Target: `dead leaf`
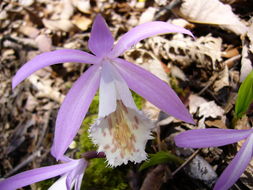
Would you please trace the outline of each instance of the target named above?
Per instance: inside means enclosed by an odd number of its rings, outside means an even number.
[[[236,48],[228,48],[223,52],[222,53],[222,57],[229,58],[231,58],[235,56],[239,55],[238,47],[234,47]]]
[[[227,128],[224,122],[219,119],[215,119],[217,120],[208,120],[204,122],[208,127],[214,127],[223,129],[227,129]]]
[[[184,171],[191,177],[195,179],[201,180],[202,181],[207,185],[210,187],[212,186],[217,178],[217,174],[216,173],[210,164],[202,157],[198,155],[184,168]]]
[[[91,19],[84,16],[79,15],[75,15],[72,19],[72,23],[76,25],[80,30],[85,31],[89,28],[92,23],[92,20]]]
[[[225,123],[226,118],[224,115],[224,110],[213,101],[209,101],[209,102],[203,98],[197,95],[193,94],[189,96],[189,109],[191,114],[195,114],[197,117],[201,118],[198,122],[198,127],[201,128],[205,128],[205,121],[208,119],[212,119],[210,120],[217,119],[221,120],[221,122]]]
[[[34,0],[19,0],[19,4],[25,7],[27,7],[31,6],[34,2]]]
[[[229,71],[227,65],[225,65],[225,68],[221,71],[220,71],[218,75],[218,79],[216,79],[213,85],[214,92],[217,92],[223,88],[227,86],[229,86]]]
[[[240,76],[240,82],[242,82],[252,70],[253,68],[252,64],[253,58],[253,19],[251,19],[252,24],[251,24],[247,33],[247,34],[242,41],[243,46],[242,51],[241,67]]]
[[[73,5],[80,11],[83,13],[90,13],[90,7],[91,9],[90,0],[72,0]]]
[[[37,43],[38,47],[41,52],[47,52],[52,50],[52,41],[50,37],[46,35],[42,34],[41,34],[35,38],[35,42]]]
[[[192,28],[193,28],[193,24],[190,23],[186,20],[181,18],[178,18],[170,20],[167,22],[171,22],[169,23],[185,28],[189,28],[187,29]]]
[[[166,182],[169,179],[171,174],[170,174],[168,169],[166,165],[158,165],[148,173],[140,189],[141,190],[159,190],[161,188],[162,184]]]
[[[242,35],[246,33],[247,32],[247,28],[244,23],[240,21],[239,17],[233,13],[230,5],[226,5],[217,0],[183,0],[183,2],[179,8],[174,9],[175,12],[184,18],[192,22],[204,24],[208,24],[217,25],[222,28],[230,31],[233,32],[238,35]]]
[[[75,25],[69,20],[65,19],[59,20],[51,20],[43,19],[42,21],[45,26],[50,29],[54,31],[58,31],[59,30],[67,32],[73,31],[75,29]]]
[[[181,79],[182,81],[186,81],[187,79],[187,78],[183,71],[178,67],[174,65],[170,64],[168,67],[170,68],[171,75],[174,77]]]
[[[168,40],[162,37],[158,36],[147,39],[145,43],[145,47],[151,49],[157,57],[161,57],[165,59],[169,59],[179,64],[184,67],[190,66],[193,63],[197,65],[197,67],[206,69],[219,71],[225,66],[221,63],[221,50],[222,38],[215,38],[209,35],[207,36],[203,36],[194,41],[189,37],[185,37],[181,34],[175,34],[171,40]]]
[[[144,11],[140,17],[139,22],[139,24],[143,24],[143,23],[152,21],[156,12],[156,8],[152,7],[150,7],[148,8]]]
[[[148,117],[150,119],[154,121],[157,121],[159,116],[160,111],[161,110],[149,102],[147,101],[145,101],[144,106],[143,104],[142,110]]]
[[[45,97],[53,100],[59,103],[62,103],[65,96],[59,92],[59,90],[55,88],[52,88],[51,85],[52,81],[50,80],[41,80],[41,78],[36,75],[36,73],[32,75],[27,79],[38,89],[37,97]]]
[[[24,25],[20,27],[19,30],[20,32],[27,36],[31,38],[35,38],[37,35],[38,37],[38,35],[40,31],[36,28],[31,26]]]
[[[63,8],[63,10],[61,12],[60,18],[64,20],[69,20],[73,14],[74,12],[74,8],[72,4],[71,0],[62,0]]]

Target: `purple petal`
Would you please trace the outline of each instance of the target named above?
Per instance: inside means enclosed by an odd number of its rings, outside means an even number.
[[[26,186],[30,184],[31,184],[47,179],[57,176],[61,175],[75,168],[78,163],[76,161],[72,161],[67,163],[44,167],[31,170],[23,172],[11,177],[4,180],[0,182],[0,189],[3,190],[12,190]]]
[[[234,184],[244,171],[247,167],[252,158],[253,150],[253,135],[252,133],[243,145],[239,152],[236,155],[232,161],[224,171],[221,175],[217,181],[215,185],[214,190],[228,189]]]
[[[101,57],[102,56],[106,55],[109,51],[110,52],[113,46],[114,40],[112,35],[103,17],[99,14],[98,14],[95,19],[94,23],[92,27],[91,34],[88,42],[88,46],[91,51],[96,55]]]
[[[164,22],[158,21],[154,21],[156,22],[151,22],[145,23],[135,27],[128,32],[123,35],[115,46],[110,54],[111,57],[117,57],[124,53],[125,51],[133,46],[140,41],[148,37],[149,37],[160,34],[173,33],[177,32],[182,33],[188,34],[192,36],[194,35],[189,31],[181,27]]]
[[[82,181],[84,174],[80,174],[82,175],[77,176],[75,186],[75,190],[80,190],[81,188]]]
[[[180,147],[198,148],[202,148],[219,146],[223,146],[225,145],[234,143],[246,138],[252,133],[252,130],[244,130],[224,129],[193,129],[195,130],[191,130],[184,132],[181,133],[174,138],[176,145]]]
[[[157,77],[149,72],[133,64],[122,59],[115,59],[119,63],[115,63],[115,65],[118,69],[122,76],[125,80],[130,88],[149,101],[165,112],[177,118],[190,123],[194,123],[192,117],[187,110],[184,105],[173,90],[165,82],[161,80]]]
[[[95,64],[100,60],[94,56],[88,53],[78,50],[67,49],[64,49],[60,50],[56,50],[51,52],[47,52],[39,55],[34,58],[22,66],[18,71],[14,77],[12,81],[12,88],[14,89],[17,85],[34,72],[44,67],[49,66],[55,64],[66,62],[75,62],[86,63]]]
[[[54,140],[53,145],[51,151],[52,155],[57,159],[61,159],[69,145],[77,133],[88,110],[90,104],[98,88],[99,84],[100,75],[101,71],[100,70],[99,65],[94,65],[87,70],[74,84],[66,96],[62,104],[57,116],[56,123]]]
[[[66,182],[67,186],[68,189],[71,190],[74,184],[78,183],[80,179],[79,180],[79,176],[83,176],[83,175],[88,164],[88,162],[87,161],[83,159],[79,159],[79,163],[75,169],[76,170],[73,170],[68,174]]]

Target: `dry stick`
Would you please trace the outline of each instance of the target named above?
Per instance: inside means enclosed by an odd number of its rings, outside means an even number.
[[[34,158],[37,157],[42,149],[43,148],[40,148],[31,155],[24,160],[26,161],[24,161],[11,170],[11,171],[4,176],[4,178],[6,178],[10,176],[21,168],[23,167],[32,161],[33,161]]]
[[[241,188],[236,184],[234,184],[234,186],[237,190],[241,190]]]
[[[158,10],[158,14],[157,12],[153,20],[156,20],[167,12],[172,10],[174,8],[181,4],[183,2],[180,0],[173,0],[173,1],[168,4],[168,5],[163,7]]]
[[[200,95],[208,89],[214,82],[218,77],[219,76],[218,73],[215,73],[212,78],[211,78],[207,84],[198,94],[199,95]]]
[[[239,55],[234,56],[230,58],[223,62],[223,64],[228,66],[228,68],[230,68],[234,65],[231,64],[235,61],[239,60],[241,57],[240,53]]]
[[[184,163],[173,172],[172,171],[172,176],[173,176],[177,173],[191,161],[192,161],[197,154],[198,154],[201,149],[199,149],[195,151]]]
[[[48,113],[47,111],[44,116],[45,118],[44,117],[45,122],[42,127],[42,132],[41,130],[40,136],[38,140],[35,149],[36,147],[36,149],[40,147],[42,143],[48,127],[50,116],[52,112],[52,106],[50,111],[49,109]]]
[[[160,136],[161,132],[160,134],[161,130],[161,126],[156,124],[157,140],[158,148],[159,151],[161,151],[161,141]]]
[[[204,92],[212,85],[219,75],[219,73],[215,73],[213,77],[214,78],[211,78],[209,82],[208,81],[207,85],[197,94],[200,95]],[[233,57],[232,57],[227,60],[223,62],[223,64],[228,66],[230,68],[232,63],[237,60],[241,58],[241,55],[237,55]]]

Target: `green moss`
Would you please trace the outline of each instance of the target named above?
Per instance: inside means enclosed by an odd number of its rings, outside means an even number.
[[[36,183],[37,188],[35,189],[40,190],[45,190],[49,189],[49,187],[57,180],[54,178],[50,179],[49,179]]]
[[[178,94],[182,94],[180,95],[185,96],[185,94],[184,89],[181,88],[178,83],[177,79],[173,77],[170,78],[170,82],[172,89]]]
[[[125,181],[125,177],[126,169],[124,168],[110,168],[106,166],[106,162],[105,159],[92,159],[89,164],[89,165],[86,170],[83,181],[82,188],[80,189],[89,190],[97,189],[104,190],[124,190],[129,189],[128,185]]]
[[[136,104],[137,108],[141,110],[143,106],[143,101],[144,103],[143,98],[133,91],[131,91],[135,104]]]

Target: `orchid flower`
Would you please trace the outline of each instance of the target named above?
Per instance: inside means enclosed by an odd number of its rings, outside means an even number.
[[[222,129],[221,129],[196,129],[181,133],[175,137],[175,141],[177,146],[181,147],[192,148],[202,148],[218,146],[222,146],[234,143],[244,139],[246,140],[239,151],[236,155],[232,161],[223,172],[217,181],[214,187],[214,190],[223,190],[228,189],[234,184],[244,171],[251,160],[253,155],[253,129],[247,130]]]
[[[95,19],[88,44],[89,48],[94,55],[82,51],[66,49],[49,52],[39,55],[21,67],[13,79],[13,88],[35,71],[49,65],[65,62],[76,62],[93,64],[74,84],[66,96],[61,106],[57,116],[54,140],[51,152],[57,159],[60,159],[77,133],[88,110],[90,104],[98,88],[100,89],[99,112],[97,121],[90,131],[91,137],[95,143],[99,145],[99,151],[105,151],[109,165],[119,165],[130,160],[138,162],[144,159],[146,156],[144,149],[146,141],[150,138],[150,129],[153,125],[139,112],[134,103],[129,88],[136,92],[165,112],[177,118],[190,123],[194,123],[193,119],[181,101],[173,90],[165,83],[147,71],[129,62],[117,57],[121,55],[128,49],[143,39],[154,35],[175,32],[179,32],[191,35],[191,32],[183,28],[159,21],[145,23],[134,28],[122,36],[118,42],[114,46],[114,39],[102,16],[98,15]]]
[[[54,177],[58,176],[62,176],[48,189],[51,190],[71,190],[74,186],[76,190],[80,190],[81,185],[83,176],[88,163],[86,160],[82,159],[74,160],[67,157],[65,157],[64,160],[65,163],[61,164],[34,169],[20,173],[4,180],[0,182],[0,189],[3,190],[13,190],[44,180]]]

